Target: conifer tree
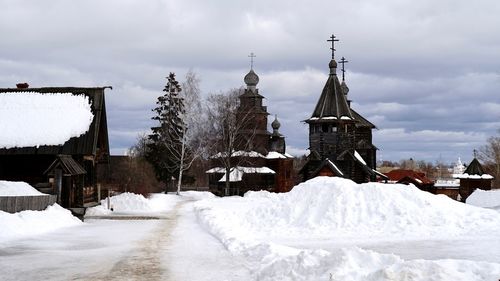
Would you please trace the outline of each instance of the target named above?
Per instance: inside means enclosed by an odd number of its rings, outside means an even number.
[[[167,84],[163,90],[164,94],[158,97],[156,104],[157,106],[153,110],[156,114],[152,119],[158,121],[158,125],[152,128],[152,133],[149,138],[147,158],[153,165],[157,178],[168,186],[172,183],[172,177],[177,177],[179,170],[178,160],[172,152],[180,150],[182,146],[182,140],[184,123],[181,117],[184,111],[184,107],[183,100],[180,96],[181,88],[175,77],[175,73],[170,73],[167,79]]]
[[[206,146],[206,139],[203,132],[204,128],[201,120],[202,116],[199,92],[199,80],[194,72],[190,71],[186,74],[186,80],[182,85],[183,91],[175,79],[175,74],[170,73],[167,84],[164,89],[165,95],[158,97],[157,106],[153,111],[157,114],[152,119],[158,121],[158,126],[152,128],[153,134],[150,135],[149,158],[155,168],[157,177],[168,185],[173,177],[177,179],[177,195],[180,191],[184,172],[188,170],[196,159],[202,155]]]

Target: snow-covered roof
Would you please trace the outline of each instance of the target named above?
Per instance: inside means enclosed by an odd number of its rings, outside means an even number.
[[[17,92],[13,93],[0,93],[0,148],[28,147],[50,145],[62,145],[72,137],[77,137],[87,132],[94,117],[91,110],[91,105],[87,96],[83,95],[75,95],[71,93],[44,94],[32,92]]]
[[[280,153],[275,151],[273,151],[269,152],[266,156],[265,155],[266,159],[282,159],[289,158],[283,154]]]
[[[434,186],[437,188],[457,188],[460,186],[458,180],[448,180],[438,179],[437,181],[436,179]]]
[[[231,153],[231,157],[238,157],[242,156],[247,157],[256,157],[265,158],[265,156],[258,152],[254,151],[234,151]],[[225,157],[227,154],[224,152],[218,152],[218,153],[211,157],[212,158],[218,158]]]
[[[365,165],[367,165],[367,164],[358,152],[355,150],[354,153],[354,155],[358,161]]]
[[[385,179],[388,179],[388,177],[384,174],[376,170],[377,169],[372,169],[373,172],[377,175]],[[395,184],[395,181],[394,182]]]
[[[48,195],[43,193],[40,192],[30,185],[24,182],[1,181],[0,179],[0,197],[3,196],[39,196]]]
[[[342,171],[330,160],[328,160],[328,162],[336,171],[336,172],[342,176],[344,175]]]
[[[245,173],[270,174],[275,174],[275,171],[267,167],[247,167],[237,166],[233,168],[232,167],[229,177],[229,181],[232,182],[236,182],[241,181],[243,176]],[[224,172],[224,174],[219,181],[220,182],[225,182],[226,180],[226,175]]]
[[[294,156],[290,154],[285,152],[284,155],[289,158],[296,158]]]
[[[216,167],[212,168],[206,171],[205,173],[224,173],[225,171],[225,169],[221,167]]]
[[[463,179],[493,179],[494,177],[488,174],[484,174],[480,175],[476,174],[470,175],[468,173],[464,173],[462,174],[454,174],[453,176],[454,178]]]

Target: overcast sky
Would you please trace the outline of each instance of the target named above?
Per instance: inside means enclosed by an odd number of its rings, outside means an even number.
[[[250,68],[248,53],[256,53],[254,68],[260,79],[259,88],[271,115],[277,114],[282,125],[281,131],[287,138],[288,151],[297,154],[308,148],[307,126],[301,122],[310,116],[327,79],[330,50],[326,41],[333,32],[340,40],[336,46],[336,58],[344,56],[348,59],[346,76],[352,107],[378,127],[374,134],[374,143],[379,149],[378,160],[397,160],[411,157],[419,160],[452,162],[459,156],[470,162],[473,149],[479,147],[500,128],[500,2],[495,0],[485,1],[426,0],[342,1],[278,1],[128,0],[46,1],[0,0],[0,87],[14,87],[17,82],[28,82],[31,87],[56,86],[114,86],[106,92],[111,154],[121,154],[132,145],[140,132],[148,132],[156,99],[162,92],[168,72],[175,72],[181,82],[187,70],[192,69],[200,76],[203,95],[243,86],[243,78]]]

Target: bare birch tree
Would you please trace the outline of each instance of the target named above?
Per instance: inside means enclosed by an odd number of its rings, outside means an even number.
[[[158,97],[157,106],[154,110],[156,114],[153,119],[159,121],[159,126],[152,128],[153,133],[150,137],[151,142],[148,151],[149,157],[152,161],[156,171],[160,178],[168,185],[171,177],[177,176],[177,195],[180,191],[184,172],[189,169],[196,158],[200,157],[204,148],[204,143],[200,129],[203,128],[200,121],[201,115],[201,106],[199,94],[199,79],[194,72],[190,71],[186,74],[186,81],[182,84],[182,88],[175,79],[173,72],[169,75],[167,84],[164,89],[165,95]]]
[[[209,123],[207,135],[210,135],[212,156],[215,159],[221,164],[225,171],[225,187],[224,194],[228,195],[230,187],[230,174],[233,169],[244,161],[244,157],[234,157],[237,150],[245,151],[249,151],[255,131],[248,133],[251,122],[251,117],[249,112],[243,112],[239,111],[239,97],[242,93],[242,89],[232,89],[226,93],[214,94],[210,95],[207,100],[207,118]]]

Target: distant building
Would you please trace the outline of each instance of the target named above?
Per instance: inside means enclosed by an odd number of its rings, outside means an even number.
[[[383,174],[376,171],[376,153],[377,149],[372,142],[372,130],[377,127],[350,107],[351,102],[348,98],[349,89],[343,75],[341,84],[337,75],[337,64],[332,51],[332,58],[329,63],[329,75],[315,108],[310,118],[303,121],[309,125],[309,147],[310,153],[307,161],[300,172],[305,180],[318,176],[335,176],[347,178],[359,183],[375,181],[377,177],[386,178]],[[340,63],[344,64],[346,62],[343,57]],[[337,41],[333,35],[331,40]]]
[[[30,146],[17,145],[12,147],[0,142],[0,179],[12,181],[22,181],[26,182],[42,191],[58,195],[58,202],[64,207],[79,211],[90,205],[96,204],[98,197],[98,186],[100,186],[97,176],[99,170],[106,170],[109,166],[109,149],[105,98],[104,94],[106,87],[85,88],[79,87],[59,87],[29,88],[27,84],[19,84],[17,88],[6,88],[0,89],[0,95],[13,95],[13,103],[24,104],[23,113],[38,112],[38,119],[42,120],[54,110],[64,110],[64,108],[55,108],[46,103],[40,104],[26,103],[26,95],[35,93],[41,95],[42,99],[57,96],[83,96],[88,98],[92,115],[90,125],[83,130],[83,134],[77,137],[72,137],[63,143],[56,145],[48,145],[42,140],[28,140],[37,143]],[[55,123],[41,122],[45,126],[42,130],[59,125],[63,131],[70,130],[63,125],[75,117],[73,112],[69,112]],[[30,124],[25,124],[8,137],[19,140],[23,140],[24,135],[31,128]],[[12,122],[13,119],[9,119],[0,122]],[[11,116],[11,118],[19,118],[19,116]]]
[[[238,116],[249,120],[238,137],[251,140],[250,147],[237,147],[231,156],[235,163],[242,163],[241,165],[232,167],[229,175],[230,189],[225,190],[226,177],[225,168],[221,167],[218,157],[223,157],[220,153],[212,158],[211,169],[205,172],[209,175],[209,188],[216,195],[241,195],[250,190],[264,190],[276,192],[288,192],[294,184],[292,175],[293,169],[293,157],[286,152],[285,137],[278,131],[281,125],[276,116],[271,125],[273,129],[272,134],[267,130],[268,122],[267,106],[263,106],[263,98],[256,86],[259,81],[258,75],[251,69],[244,79],[247,86],[243,94],[239,96],[240,103],[238,110]]]
[[[455,174],[454,177],[460,179],[460,185],[459,189],[460,199],[463,202],[465,202],[468,196],[473,193],[475,189],[491,190],[493,178],[494,177],[486,173],[485,173],[481,165],[478,160],[474,158],[469,165],[462,174]]]
[[[389,178],[389,183],[413,184],[418,188],[424,191],[429,191],[427,192],[435,193],[434,182],[426,177],[425,173],[412,170],[400,169],[395,169],[391,171],[384,174]]]
[[[434,185],[436,190],[436,194],[442,194],[446,195],[455,200],[458,200],[459,194],[460,180],[455,178],[457,176],[461,174],[465,171],[465,166],[461,160],[459,156],[454,166],[450,170],[452,177],[450,178],[440,178],[436,180]]]

